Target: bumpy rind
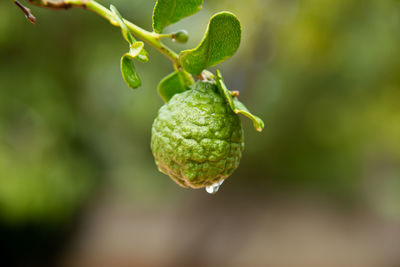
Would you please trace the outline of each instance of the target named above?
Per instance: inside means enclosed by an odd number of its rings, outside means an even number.
[[[168,175],[181,186],[187,188],[202,188],[213,184],[229,177],[238,166],[244,146],[244,137],[241,122],[238,115],[234,113],[220,94],[214,84],[207,82],[197,82],[190,90],[174,95],[167,104],[161,107],[153,124],[152,131],[151,147],[158,169],[163,173]]]

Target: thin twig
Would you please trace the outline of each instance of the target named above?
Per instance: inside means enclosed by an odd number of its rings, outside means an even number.
[[[14,3],[21,9],[25,16],[28,20],[30,22],[33,24],[37,23],[36,22],[36,17],[32,14],[31,9],[28,8],[23,5],[17,0],[15,0]]]

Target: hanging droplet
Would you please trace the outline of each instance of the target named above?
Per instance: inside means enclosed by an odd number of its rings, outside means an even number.
[[[210,186],[207,186],[206,188],[206,192],[210,194],[214,194],[217,193],[220,187],[224,181],[225,180],[220,180],[222,181],[217,182]]]

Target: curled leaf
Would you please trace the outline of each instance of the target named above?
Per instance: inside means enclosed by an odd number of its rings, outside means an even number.
[[[141,51],[143,50],[144,44],[143,42],[137,42],[135,43],[130,46],[130,50],[129,54],[134,58],[135,58],[140,55]]]
[[[217,70],[216,73],[216,83],[220,93],[226,100],[231,108],[234,112],[234,113],[239,114],[239,113],[251,119],[256,130],[260,132],[263,130],[264,126],[264,122],[258,116],[254,115],[248,110],[244,104],[237,99],[237,97],[232,97],[231,93],[228,89],[225,84],[222,76],[219,70]]]
[[[134,63],[134,57],[129,53],[127,53],[122,56],[121,61],[121,71],[123,78],[127,85],[133,89],[135,89],[141,86],[141,80],[136,70]]]
[[[193,84],[195,82],[194,81],[191,75],[185,71],[181,70],[172,73],[162,79],[158,86],[158,90],[159,94],[164,101],[167,102],[177,93],[181,93],[189,89],[189,86]]]
[[[148,60],[148,54],[146,50],[144,48],[144,43],[140,41],[138,42],[133,43],[135,44],[130,45],[130,49],[129,54],[133,57],[137,59],[142,62],[147,62]]]
[[[241,36],[241,26],[239,21],[235,15],[229,12],[221,12],[214,15],[210,20],[204,37],[200,44],[194,49],[182,51],[179,55],[179,59],[184,69],[190,73],[198,76],[202,70],[215,65],[231,57],[237,50],[240,44]]]
[[[153,30],[158,33],[162,32],[164,28],[171,24],[175,23],[184,18],[194,14],[201,10],[203,2],[203,0],[157,0],[153,12]]]

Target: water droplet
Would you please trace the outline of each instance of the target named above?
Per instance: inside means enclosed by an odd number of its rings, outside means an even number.
[[[207,186],[206,188],[206,192],[210,194],[214,194],[217,193],[220,187],[224,181],[225,180],[220,180],[222,181],[217,182],[210,186]]]

